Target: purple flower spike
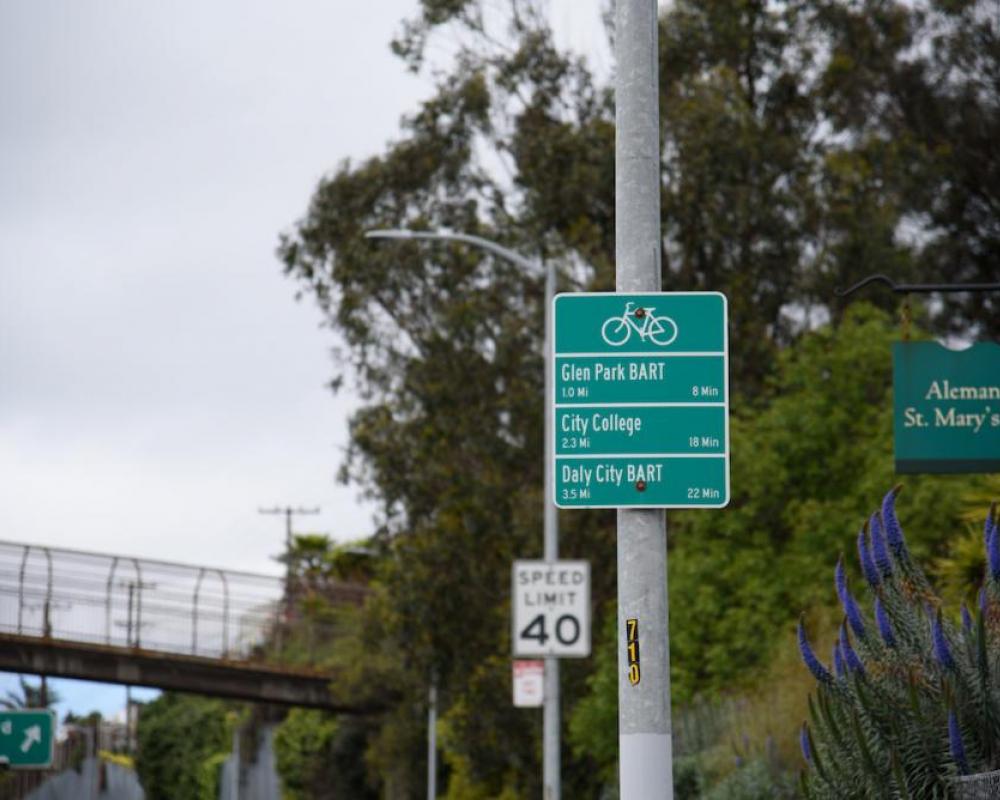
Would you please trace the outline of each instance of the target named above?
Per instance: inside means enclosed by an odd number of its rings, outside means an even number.
[[[859,606],[848,590],[846,574],[844,568],[842,555],[838,560],[835,570],[835,588],[851,628],[858,637],[864,639],[866,634]]]
[[[839,645],[847,667],[849,671],[864,674],[864,669],[861,661],[851,646],[846,626],[842,625],[840,631]]]
[[[866,541],[866,532],[863,527],[858,536],[857,545],[859,559],[864,576],[870,587],[874,589],[879,585],[879,574]]]
[[[877,512],[870,517],[870,528],[872,547],[872,551],[875,563],[879,571],[883,578],[888,578],[893,574],[892,565],[880,519]]]
[[[906,557],[907,551],[901,527],[898,521],[895,509],[895,500],[902,487],[898,485],[884,497],[881,510],[885,531],[886,539],[892,552],[897,558],[902,559]]]
[[[800,730],[800,746],[804,759],[808,762],[812,761],[811,747],[810,745],[808,728],[806,723],[803,723]]]
[[[962,628],[967,633],[971,632],[973,627],[973,621],[970,613],[964,602],[960,608],[961,614]]]
[[[997,522],[994,516],[995,512],[995,504],[994,504],[987,515],[984,524],[984,543],[987,548],[989,547],[990,538],[992,533],[996,531],[997,526]]]
[[[866,631],[862,620],[860,608],[854,598],[847,592],[844,607],[846,617],[851,629],[858,638],[864,640],[866,637]]]
[[[803,661],[810,671],[819,682],[829,684],[833,682],[833,678],[829,671],[824,667],[815,655],[810,645],[806,636],[801,617],[798,626],[798,640],[800,652]]]
[[[994,580],[1000,581],[1000,535],[994,526],[989,535],[986,546],[988,567],[990,575]]]
[[[891,623],[889,618],[880,600],[876,597],[875,604],[875,616],[877,625],[880,635],[887,646],[891,648],[896,647],[896,642]]]
[[[832,661],[835,674],[838,679],[844,677],[846,673],[846,667],[840,649],[839,642],[835,642],[832,654]]]
[[[940,614],[932,621],[932,635],[934,656],[941,666],[949,670],[954,669],[956,665],[946,638],[941,621]]]
[[[838,559],[835,570],[835,587],[838,597],[843,605],[847,603],[846,599],[848,595],[847,586],[847,581],[843,563],[843,556],[841,555]]]
[[[957,718],[953,710],[949,710],[948,719],[948,724],[949,742],[951,754],[960,771],[960,774],[965,775],[970,773],[960,729]]]

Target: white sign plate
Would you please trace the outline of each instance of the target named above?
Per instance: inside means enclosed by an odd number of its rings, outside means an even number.
[[[567,657],[586,657],[591,653],[590,589],[590,566],[588,561],[567,561],[520,560],[514,562],[512,578],[512,631],[513,653],[515,658],[544,656]]]
[[[544,662],[535,660],[514,660],[513,665],[513,698],[514,706],[524,708],[542,706],[544,701]]]

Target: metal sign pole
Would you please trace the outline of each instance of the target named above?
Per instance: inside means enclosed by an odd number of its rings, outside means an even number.
[[[436,739],[437,693],[436,678],[432,678],[428,699],[428,724],[427,747],[428,762],[427,773],[427,800],[435,800],[437,796],[437,787],[436,783],[437,773],[437,748]]]
[[[673,800],[670,704],[666,544],[666,514],[661,510],[618,509],[618,533],[619,764],[620,800]],[[660,292],[660,152],[659,148],[657,10],[656,0],[617,0],[615,32],[616,66],[616,291],[625,293]]]
[[[552,311],[555,288],[555,268],[551,260],[545,264],[545,311],[544,315],[545,359],[544,391],[545,399],[544,452],[544,511],[543,515],[544,557],[546,561],[558,560],[558,513],[554,502],[552,465],[553,459],[553,375],[550,361],[553,357],[552,336]],[[550,656],[545,658],[543,702],[543,770],[544,800],[561,800],[560,704],[560,667],[558,658]]]

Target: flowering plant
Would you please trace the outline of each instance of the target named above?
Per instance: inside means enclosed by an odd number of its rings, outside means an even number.
[[[871,613],[867,613],[849,586],[842,556],[835,569],[834,586],[845,615],[828,667],[816,656],[800,619],[797,637],[803,661],[819,682],[810,702],[810,721],[801,727],[800,744],[809,768],[802,775],[802,791],[807,798],[948,798],[951,777],[1000,769],[1000,539],[996,503],[990,509],[983,528],[987,567],[976,610],[960,607],[960,623],[943,614],[940,600],[909,553],[895,509],[899,486],[886,494],[879,512],[873,513],[857,536],[857,551]]]

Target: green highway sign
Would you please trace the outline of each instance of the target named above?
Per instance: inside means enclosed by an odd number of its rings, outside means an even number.
[[[0,711],[0,763],[15,769],[40,769],[50,767],[52,763],[55,731],[55,711],[30,709]]]
[[[1000,343],[981,342],[963,350],[951,350],[931,341],[918,342],[897,342],[893,344],[894,438],[896,469],[897,473],[973,473],[1000,472]]]
[[[594,403],[685,402],[700,397],[719,399],[727,381],[724,358],[678,358],[670,362],[670,379],[666,380],[666,362],[662,361],[614,355],[605,357],[595,363],[593,357],[560,357],[557,378],[560,388],[556,396],[556,403],[579,401]]]
[[[633,406],[600,409],[588,408],[556,408],[555,424],[557,432],[556,453],[569,455],[591,453],[610,455],[660,453],[725,455],[725,419],[718,407],[705,405],[684,407],[652,405],[646,406]]]
[[[716,292],[646,294],[576,293],[556,295],[553,302],[553,464],[556,505],[565,508],[638,507],[723,507],[729,500],[728,364],[727,305],[725,296]]]

